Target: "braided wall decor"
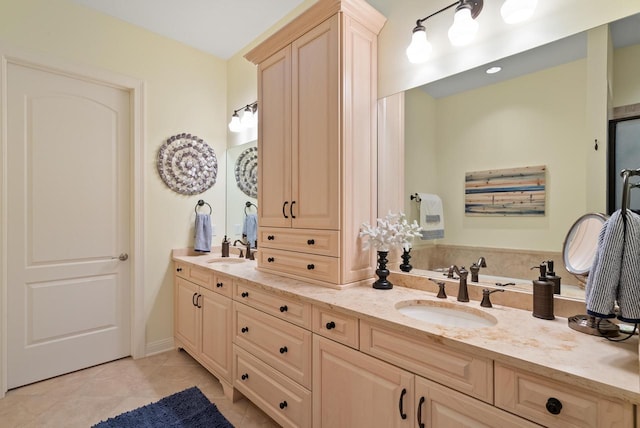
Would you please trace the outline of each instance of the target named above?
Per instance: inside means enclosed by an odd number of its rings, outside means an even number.
[[[250,147],[243,151],[239,156],[235,164],[235,177],[238,188],[245,194],[250,197],[257,198],[257,180],[258,156],[257,147]]]
[[[217,160],[214,150],[202,139],[190,134],[182,133],[171,137],[159,148],[157,163],[159,174],[166,185],[172,190],[180,194],[193,195],[201,193],[212,187],[216,181],[218,166]]]

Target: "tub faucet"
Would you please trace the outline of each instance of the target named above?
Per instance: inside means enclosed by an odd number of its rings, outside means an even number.
[[[464,302],[469,302],[469,298],[468,294],[467,283],[468,272],[463,265],[460,269],[456,265],[452,265],[450,269],[458,274],[460,280],[457,298],[457,301]]]
[[[471,277],[471,281],[473,282],[477,282],[479,281],[478,276],[479,271],[481,267],[487,267],[485,258],[484,257],[480,257],[477,262],[474,262],[470,267]]]

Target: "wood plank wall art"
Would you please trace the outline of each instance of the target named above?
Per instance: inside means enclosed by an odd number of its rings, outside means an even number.
[[[532,166],[527,167],[471,172],[465,173],[465,214],[473,216],[545,216],[545,201],[546,197],[545,188],[546,166]]]

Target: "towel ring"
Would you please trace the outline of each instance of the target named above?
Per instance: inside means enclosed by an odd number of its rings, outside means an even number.
[[[249,201],[248,200],[245,204],[245,208],[244,209],[245,215],[247,215],[247,209],[251,207],[252,206],[254,206],[256,209],[257,211],[257,205]]]
[[[209,213],[211,216],[212,212],[212,208],[211,205],[203,200],[198,200],[198,201],[194,209],[194,210],[197,215],[198,211],[198,207],[202,207],[202,206],[206,205],[208,206],[210,211]]]

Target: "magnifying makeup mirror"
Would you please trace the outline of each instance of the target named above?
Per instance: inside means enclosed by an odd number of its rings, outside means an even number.
[[[597,251],[599,234],[608,216],[598,213],[589,213],[580,217],[569,230],[563,244],[563,260],[567,271],[575,276],[581,282],[581,286],[584,288]],[[570,317],[568,321],[569,327],[577,331],[593,335],[614,337],[619,335],[619,327],[610,321],[583,314]]]

